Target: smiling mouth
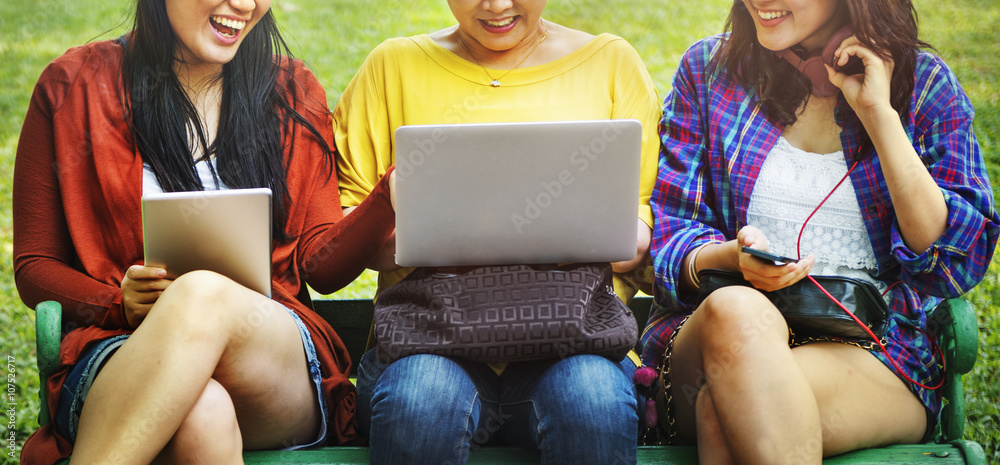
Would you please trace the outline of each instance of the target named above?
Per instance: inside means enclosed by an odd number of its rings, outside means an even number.
[[[482,20],[483,23],[492,28],[502,28],[508,26],[517,18],[513,16],[500,20],[496,21],[486,20]]]
[[[229,38],[236,37],[239,33],[246,25],[246,21],[233,20],[219,16],[210,16],[210,22],[215,29],[223,36]]]
[[[757,10],[758,17],[762,20],[774,20],[792,13],[789,11],[765,11]]]

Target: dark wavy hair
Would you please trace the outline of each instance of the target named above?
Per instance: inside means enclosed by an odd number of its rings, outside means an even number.
[[[220,118],[215,139],[211,144],[200,123],[197,111],[185,93],[174,71],[178,41],[169,23],[164,0],[137,0],[135,21],[131,32],[119,39],[124,51],[121,68],[123,105],[130,129],[144,163],[148,164],[164,192],[203,190],[187,135],[193,129],[202,150],[202,161],[215,155],[219,180],[230,188],[251,188],[264,187],[272,189],[272,237],[279,241],[289,240],[284,227],[287,217],[288,194],[283,134],[290,134],[287,140],[293,145],[300,126],[318,140],[326,158],[328,179],[335,168],[332,149],[314,126],[293,108],[296,96],[279,83],[279,79],[293,79],[291,54],[280,34],[272,14],[269,10],[245,37],[233,59],[223,66]]]
[[[759,43],[753,19],[742,0],[734,1],[724,29],[730,33],[728,40],[724,41],[720,52],[713,60],[714,70],[724,70],[726,77],[739,83],[757,98],[764,112],[769,118],[788,125],[796,121],[795,110],[809,98],[812,89],[808,79],[787,62]],[[908,112],[913,90],[917,51],[930,45],[918,39],[917,15],[911,0],[842,0],[846,6],[851,25],[858,40],[880,57],[894,59],[894,67],[891,79],[891,105],[902,117]]]

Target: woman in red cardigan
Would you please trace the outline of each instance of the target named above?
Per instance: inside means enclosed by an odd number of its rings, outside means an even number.
[[[14,227],[16,282],[22,300],[31,307],[46,299],[62,303],[66,335],[61,346],[60,367],[47,386],[53,421],[31,437],[22,450],[24,463],[50,463],[69,454],[80,463],[148,463],[159,458],[170,462],[241,463],[241,450],[291,448],[320,443],[343,444],[358,441],[354,414],[355,392],[347,377],[351,360],[333,329],[297,299],[307,282],[321,292],[330,292],[354,280],[395,227],[386,179],[357,212],[341,217],[333,148],[332,122],[323,89],[301,62],[290,58],[270,12],[270,0],[138,0],[134,29],[122,38],[73,48],[48,66],[37,83],[17,148],[14,182]],[[150,192],[265,187],[273,191],[273,300],[250,290],[221,275],[199,270],[169,280],[165,269],[143,266],[140,196]]]

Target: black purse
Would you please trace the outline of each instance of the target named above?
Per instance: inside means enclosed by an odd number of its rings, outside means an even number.
[[[577,264],[557,267],[521,265],[475,267],[445,272],[431,268],[418,268],[401,281],[381,293],[375,306],[376,357],[386,363],[412,354],[434,354],[485,363],[513,362],[559,358],[582,353],[601,355],[616,361],[621,360],[636,343],[638,330],[636,321],[630,309],[615,294],[612,283],[612,272],[609,263],[596,264]]]
[[[830,337],[855,340],[871,339],[867,332],[809,280],[804,279],[788,287],[770,292],[761,291],[781,312],[788,325],[797,336]],[[849,310],[881,341],[888,325],[888,306],[873,284],[859,279],[837,276],[812,276],[822,287]],[[698,301],[699,305],[711,292],[726,286],[753,286],[739,273],[716,269],[703,269],[698,272],[700,283]]]

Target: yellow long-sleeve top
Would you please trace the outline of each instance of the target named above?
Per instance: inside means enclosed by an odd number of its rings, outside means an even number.
[[[546,64],[507,71],[489,69],[489,76],[503,76],[501,87],[492,87],[485,69],[456,55],[438,44],[428,35],[389,39],[375,48],[345,90],[334,111],[336,144],[340,155],[338,162],[342,205],[347,207],[359,205],[394,162],[393,138],[396,128],[403,125],[606,119],[637,119],[643,124],[640,196],[638,217],[651,227],[652,217],[649,201],[655,180],[659,147],[657,127],[661,114],[660,102],[650,76],[636,51],[622,38],[609,34],[601,34],[576,51]],[[383,289],[405,276],[409,269],[380,274],[379,288]]]

